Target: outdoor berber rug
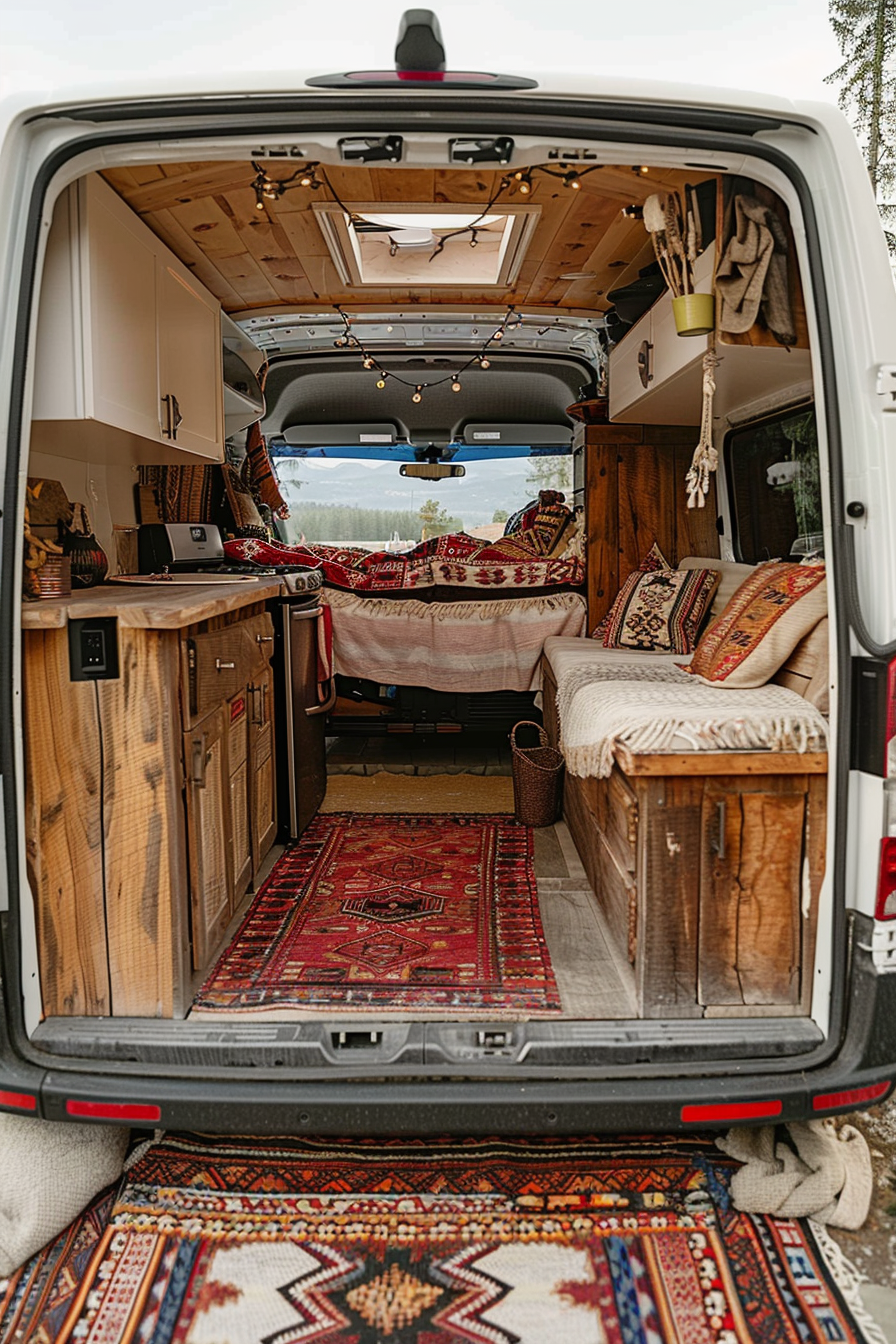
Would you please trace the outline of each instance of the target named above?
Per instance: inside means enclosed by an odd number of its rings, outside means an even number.
[[[807,1223],[740,1214],[731,1207],[727,1183],[735,1165],[704,1138],[388,1140],[234,1139],[172,1133],[150,1147],[127,1172],[111,1212],[99,1202],[70,1230],[0,1287],[0,1344],[412,1344],[857,1344],[880,1336],[863,1334],[825,1264],[823,1245]]]
[[[198,993],[192,1010],[195,1016],[230,1013],[285,1017],[316,1012],[379,1012],[496,1017],[552,1016],[562,1008],[538,911],[531,831],[506,815],[357,815],[349,813],[317,816],[298,842],[285,852],[256,897],[239,932]]]

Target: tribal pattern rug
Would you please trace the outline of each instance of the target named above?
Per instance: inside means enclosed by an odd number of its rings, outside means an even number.
[[[358,815],[318,815],[296,844],[287,850],[256,897],[240,930],[196,996],[193,1015],[232,1012],[285,1016],[339,1010],[496,1017],[552,1016],[561,1006],[538,910],[530,830],[506,816]]]
[[[332,1141],[301,1139],[213,1139],[181,1134],[157,1141],[130,1169],[104,1229],[81,1226],[48,1272],[33,1268],[40,1256],[0,1288],[0,1344],[340,1344],[708,1344],[859,1344],[866,1339],[835,1284],[809,1224],[739,1214],[730,1207],[727,1182],[734,1164],[701,1138]],[[76,1264],[71,1245],[77,1242],[86,1261]]]

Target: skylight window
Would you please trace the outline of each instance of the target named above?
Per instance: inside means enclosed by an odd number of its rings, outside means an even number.
[[[378,203],[353,208],[350,214],[337,203],[315,203],[312,207],[343,284],[349,287],[464,286],[510,288],[515,282],[540,214],[539,206],[502,206],[500,214],[474,213],[468,205],[433,207],[431,203],[393,204]]]

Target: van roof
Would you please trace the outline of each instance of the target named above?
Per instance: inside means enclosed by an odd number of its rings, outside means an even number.
[[[311,93],[306,80],[320,76],[319,71],[261,73],[257,71],[218,71],[201,74],[179,75],[168,78],[98,78],[84,83],[16,92],[0,102],[7,121],[18,113],[54,112],[76,105],[124,104],[139,101],[194,97],[217,98]],[[793,101],[775,94],[729,88],[607,76],[592,77],[580,72],[525,72],[537,80],[538,88],[519,91],[479,89],[476,96],[492,93],[502,99],[592,98],[609,102],[623,101],[666,106],[702,107],[780,116],[804,121],[807,116],[840,115],[832,104]],[[430,91],[466,101],[471,91],[433,83]],[[356,90],[367,95],[393,97],[397,89],[367,88],[360,80]],[[331,90],[315,88],[314,95],[326,100],[334,95]]]

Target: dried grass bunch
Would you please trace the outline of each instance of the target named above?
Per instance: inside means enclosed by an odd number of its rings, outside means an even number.
[[[648,196],[643,205],[643,222],[652,239],[657,260],[666,283],[674,298],[694,293],[693,266],[703,247],[700,216],[694,187],[686,185],[684,189],[685,206],[678,191]]]

